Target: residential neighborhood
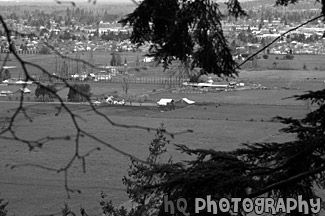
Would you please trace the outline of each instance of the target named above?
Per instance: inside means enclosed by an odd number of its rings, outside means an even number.
[[[17,51],[28,53],[39,53],[46,54],[52,52],[44,46],[44,41],[52,44],[58,52],[65,54],[71,52],[102,51],[117,51],[121,52],[139,49],[132,44],[129,39],[132,33],[132,28],[128,26],[123,26],[118,22],[122,17],[105,12],[94,19],[90,19],[85,22],[81,17],[86,14],[88,16],[94,12],[72,7],[68,7],[59,12],[60,16],[53,12],[48,14],[37,12],[25,13],[24,16],[20,16],[13,12],[7,16],[5,21],[9,27],[13,29],[16,33],[12,32],[11,37]],[[248,12],[249,16],[244,19],[236,19],[229,17],[223,20],[223,27],[224,33],[232,48],[235,56],[247,53],[251,53],[261,48],[290,29],[318,13],[317,6],[313,6],[310,2],[306,2],[304,8],[297,8],[290,10],[283,11],[274,9],[272,5],[266,3],[256,7],[251,3],[247,2]],[[323,35],[325,28],[324,23],[319,20],[310,23],[305,26],[287,34],[266,50],[266,54],[325,54]],[[4,53],[8,51],[8,44],[3,30],[0,26],[0,52]],[[33,18],[40,17],[44,18],[44,22],[36,22]],[[139,47],[144,51],[148,51],[150,45]]]

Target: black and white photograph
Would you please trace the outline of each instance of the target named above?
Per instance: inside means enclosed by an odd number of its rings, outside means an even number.
[[[325,0],[0,0],[0,216],[222,216],[325,216]]]

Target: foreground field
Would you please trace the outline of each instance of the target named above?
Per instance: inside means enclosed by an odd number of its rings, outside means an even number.
[[[226,92],[210,94],[176,94],[169,91],[150,95],[152,102],[163,96],[170,97],[176,99],[184,97],[200,102],[200,104],[170,111],[166,111],[153,107],[135,107],[125,106],[121,107],[99,106],[98,110],[116,122],[122,124],[141,125],[156,128],[163,122],[169,131],[178,132],[191,129],[194,133],[184,133],[176,136],[168,147],[168,153],[173,156],[174,161],[189,159],[175,150],[174,144],[185,144],[192,148],[210,148],[218,150],[233,150],[239,147],[243,143],[279,141],[291,140],[295,137],[279,133],[283,125],[269,120],[278,115],[298,118],[302,117],[313,108],[309,104],[291,99],[282,100],[283,98],[302,93],[308,90],[317,90],[323,87],[324,75],[318,71],[313,72],[293,71],[242,71],[240,78],[246,82],[258,82],[271,87],[267,90],[257,90]],[[99,204],[101,191],[106,192],[116,205],[126,202],[128,198],[121,180],[126,173],[130,163],[129,159],[88,138],[81,139],[80,154],[85,153],[93,148],[100,147],[102,151],[95,151],[87,158],[85,175],[82,171],[81,161],[73,165],[69,173],[69,185],[73,188],[82,190],[82,194],[73,194],[72,199],[68,200],[64,188],[63,174],[30,167],[22,167],[11,170],[7,165],[26,164],[33,163],[59,168],[65,165],[73,155],[75,144],[73,139],[69,141],[50,141],[40,150],[29,152],[27,146],[15,141],[1,140],[0,145],[0,188],[1,196],[9,201],[8,208],[10,215],[23,216],[39,215],[59,212],[65,202],[70,204],[73,210],[78,211],[81,204],[92,215],[100,215],[100,208]],[[154,137],[154,132],[149,132],[137,129],[130,129],[114,127],[102,118],[93,113],[88,105],[72,104],[68,106],[82,118],[78,120],[83,128],[93,135],[119,148],[144,160],[148,152],[148,145]],[[36,140],[45,136],[73,136],[76,132],[68,113],[64,112],[55,117],[58,105],[29,102],[25,104],[28,115],[33,118],[33,122],[28,121],[23,115],[19,115],[15,127],[18,135],[23,138]],[[19,104],[15,101],[10,102],[0,102],[0,126],[8,126],[8,119],[13,113]],[[137,86],[135,89],[140,92],[141,88]]]
[[[99,214],[100,191],[105,191],[115,204],[120,204],[128,200],[124,187],[121,182],[122,177],[127,174],[127,169],[130,162],[128,158],[122,156],[111,150],[86,138],[81,141],[81,153],[84,153],[95,147],[101,147],[101,151],[93,153],[87,160],[87,173],[83,174],[81,164],[74,164],[69,173],[69,184],[74,188],[82,190],[82,194],[73,196],[72,200],[67,200],[63,185],[63,175],[29,167],[11,170],[3,165],[0,170],[0,187],[1,195],[10,201],[9,207],[10,213],[17,215],[35,215],[55,212],[59,211],[64,202],[69,203],[75,211],[82,205],[91,212]],[[240,143],[247,142],[277,140],[286,140],[292,138],[277,132],[283,126],[275,122],[260,121],[276,114],[290,115],[297,117],[302,116],[305,112],[304,107],[258,106],[247,105],[242,106],[223,104],[217,108],[213,105],[195,106],[168,112],[161,112],[157,109],[144,109],[140,107],[114,107],[110,108],[104,107],[99,109],[118,123],[143,125],[157,128],[163,121],[168,130],[177,132],[192,128],[195,133],[188,133],[177,136],[172,140],[172,144],[185,144],[193,148],[212,148],[218,150],[232,150],[238,147]],[[82,127],[94,135],[125,151],[144,159],[148,151],[147,146],[154,137],[154,133],[134,129],[130,130],[113,127],[91,112],[88,106],[79,105],[70,107],[83,117],[85,121],[81,121]],[[33,163],[60,168],[73,156],[74,143],[62,141],[49,142],[40,150],[29,152],[27,146],[10,141],[5,141],[2,145],[0,153],[1,164],[24,164]],[[75,132],[67,113],[54,117],[55,105],[35,105],[31,104],[27,106],[27,110],[34,118],[34,123],[30,123],[21,116],[17,126],[18,135],[24,138],[32,138],[36,139],[49,135],[54,136],[73,135]],[[169,151],[175,161],[185,159],[171,144]],[[7,110],[16,104],[1,104],[1,116],[8,115]]]

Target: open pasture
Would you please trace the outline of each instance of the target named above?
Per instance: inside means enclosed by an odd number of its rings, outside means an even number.
[[[118,123],[130,125],[139,125],[157,128],[163,122],[169,131],[178,132],[191,129],[194,133],[183,133],[176,136],[168,147],[168,154],[172,154],[174,161],[190,158],[179,153],[172,144],[185,144],[192,148],[210,148],[218,150],[233,150],[237,148],[243,143],[282,141],[292,140],[294,136],[279,133],[279,129],[284,128],[282,124],[270,121],[274,116],[279,116],[299,118],[304,116],[312,107],[303,102],[292,99],[282,100],[282,98],[302,93],[308,90],[318,90],[323,88],[324,75],[319,71],[275,71],[241,71],[240,79],[255,83],[259,82],[266,86],[273,84],[274,88],[267,90],[249,90],[201,94],[177,94],[166,91],[163,93],[151,94],[149,98],[153,103],[162,96],[177,99],[184,97],[200,102],[200,104],[170,111],[163,111],[158,108],[122,106],[97,106],[98,110]],[[20,167],[12,170],[6,164],[12,165],[33,163],[56,168],[60,168],[66,164],[74,153],[74,136],[76,132],[67,111],[55,116],[58,104],[51,104],[27,102],[25,106],[28,115],[34,119],[30,122],[21,114],[17,116],[17,121],[14,127],[19,137],[36,140],[45,136],[70,136],[72,140],[57,140],[46,143],[43,148],[30,152],[26,145],[12,140],[0,140],[0,161],[2,165],[0,169],[0,188],[1,196],[10,202],[8,206],[10,214],[29,216],[59,212],[66,201],[77,212],[82,204],[90,215],[100,215],[100,191],[106,192],[116,205],[126,202],[128,198],[121,180],[126,173],[130,163],[129,159],[100,144],[89,138],[82,138],[80,144],[80,153],[84,154],[94,148],[100,147],[101,151],[95,151],[86,159],[86,174],[82,172],[81,160],[74,163],[69,171],[69,185],[74,189],[80,189],[82,194],[72,194],[72,199],[68,200],[64,188],[63,173],[50,172],[31,167]],[[148,145],[154,137],[154,131],[148,132],[143,130],[114,127],[102,118],[93,113],[88,105],[76,104],[68,104],[69,108],[81,117],[78,121],[83,129],[87,130],[90,134],[142,159],[148,154]],[[18,105],[17,101],[7,102],[0,102],[0,116],[1,126],[8,126],[8,119],[14,112]],[[107,88],[109,92],[116,91],[104,83],[99,86],[92,86],[93,90],[99,93]],[[130,91],[151,91],[145,86],[137,86],[131,85]],[[118,90],[119,85],[115,84]]]
[[[15,127],[20,137],[36,139],[46,136],[71,136],[71,141],[58,140],[47,143],[42,149],[30,152],[26,146],[15,141],[4,141],[1,145],[0,157],[1,163],[0,173],[2,177],[0,181],[0,190],[3,197],[10,199],[9,210],[12,214],[36,215],[55,212],[59,211],[64,202],[68,202],[76,212],[81,204],[89,211],[99,215],[99,208],[100,192],[104,191],[108,194],[108,198],[113,200],[118,205],[128,200],[127,195],[121,181],[122,177],[127,174],[127,168],[130,163],[129,159],[88,138],[82,138],[79,152],[83,154],[92,149],[98,147],[103,150],[94,152],[86,159],[87,172],[83,175],[80,161],[74,164],[69,172],[69,183],[71,187],[82,190],[82,195],[74,194],[71,200],[66,199],[63,182],[63,175],[30,167],[22,167],[11,170],[4,164],[21,164],[32,163],[59,168],[68,162],[74,152],[73,134],[75,134],[75,130],[66,111],[55,117],[56,105],[46,104],[31,104],[26,104],[27,111],[34,120],[32,124],[22,116],[18,116],[18,121]],[[217,108],[211,105],[193,106],[173,111],[162,112],[158,109],[153,109],[138,107],[99,107],[99,110],[116,122],[124,124],[140,125],[157,128],[163,122],[169,131],[180,132],[191,128],[195,133],[185,133],[176,136],[171,142],[175,144],[185,144],[193,148],[211,148],[219,150],[233,150],[245,142],[284,140],[293,138],[277,132],[284,125],[274,122],[268,122],[260,120],[264,112],[270,116],[278,112],[287,115],[298,117],[305,113],[304,107],[275,107],[247,105],[243,107],[229,104],[223,104]],[[70,105],[70,108],[83,118],[77,121],[91,134],[115,146],[144,160],[148,152],[147,146],[154,137],[154,132],[114,127],[93,113],[87,105]],[[14,110],[18,103],[1,103],[1,116],[8,117]],[[168,148],[175,161],[188,158],[176,151],[172,144]],[[226,115],[228,120],[224,119]]]
[[[290,105],[307,106],[307,101],[298,101],[291,96],[304,94],[308,91],[313,91],[320,90],[324,88],[325,73],[321,71],[310,71],[288,70],[261,70],[259,71],[241,70],[237,79],[240,82],[244,82],[246,86],[253,84],[260,84],[268,88],[265,90],[252,90],[224,91],[216,93],[204,93],[200,94],[186,93],[173,93],[173,91],[166,91],[150,95],[150,100],[156,101],[162,98],[171,98],[178,100],[185,97],[200,103],[225,103],[238,104],[239,107],[243,104],[256,104],[279,105]]]
[[[325,63],[324,61],[325,55],[310,55],[304,54],[294,55],[294,59],[290,60],[283,60],[285,56],[286,55],[270,54],[268,55],[268,59],[263,59],[262,54],[260,54],[261,58],[257,60],[257,64],[255,68],[262,69],[266,69],[287,70],[317,70],[324,71],[325,69]],[[249,61],[242,66],[243,70],[245,68],[250,68],[252,67],[252,63],[253,62]]]

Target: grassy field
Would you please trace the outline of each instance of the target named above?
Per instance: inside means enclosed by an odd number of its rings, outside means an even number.
[[[263,59],[261,53],[261,58],[257,60],[257,64],[256,68],[261,69],[267,69],[288,70],[317,70],[324,71],[325,69],[324,55],[294,55],[294,59],[292,60],[283,60],[285,56],[286,55],[280,55],[274,54],[268,55],[268,59]],[[242,66],[242,68],[252,68],[252,63],[253,62],[249,61]]]
[[[2,197],[9,199],[10,203],[8,207],[11,213],[17,215],[36,215],[59,211],[64,202],[68,202],[77,211],[80,205],[99,216],[99,208],[100,192],[104,190],[117,205],[128,200],[121,179],[126,173],[130,161],[126,158],[107,148],[86,138],[81,140],[80,153],[84,153],[95,147],[102,147],[101,151],[93,153],[87,160],[87,172],[83,175],[80,163],[75,163],[69,173],[70,185],[74,188],[82,189],[82,194],[73,196],[72,200],[67,200],[63,186],[63,175],[28,167],[11,170],[4,166],[0,167],[0,189]],[[218,150],[234,150],[240,143],[247,142],[275,140],[286,140],[291,138],[277,133],[281,125],[277,123],[260,121],[261,118],[266,118],[263,113],[270,110],[285,114],[288,107],[267,108],[263,106],[248,106],[222,105],[218,109],[211,105],[189,107],[184,110],[178,110],[162,113],[158,110],[150,110],[139,107],[107,108],[100,108],[104,113],[118,123],[143,125],[157,128],[162,121],[168,130],[176,132],[191,129],[195,132],[177,136],[172,140],[172,144],[185,144],[193,148],[212,148]],[[82,127],[94,135],[125,151],[144,159],[148,151],[147,146],[154,137],[154,133],[133,129],[125,129],[113,127],[90,111],[88,106],[79,105],[71,108],[78,114],[82,116],[85,121],[80,121]],[[42,149],[34,152],[29,152],[27,146],[11,141],[4,141],[1,147],[0,156],[1,164],[16,164],[35,163],[59,168],[65,164],[73,154],[74,142],[55,141],[47,143]],[[67,113],[54,117],[55,109],[54,105],[27,104],[27,110],[34,118],[34,123],[30,123],[21,116],[18,120],[16,128],[20,137],[37,139],[49,135],[54,136],[73,135],[75,131]],[[186,158],[177,152],[171,144],[169,151],[175,161]],[[1,104],[1,116],[8,115],[7,110],[14,107],[13,104]],[[302,108],[289,109],[291,115],[300,116],[306,111]],[[251,113],[236,114],[243,108]],[[270,118],[273,113],[269,113]],[[225,120],[225,116],[230,119]]]
[[[175,161],[189,159],[175,150],[174,144],[185,144],[193,148],[210,148],[218,150],[232,150],[237,148],[243,143],[281,141],[291,140],[293,137],[278,132],[284,125],[269,120],[278,115],[288,117],[302,118],[311,108],[304,102],[284,98],[310,90],[322,89],[325,77],[321,71],[251,71],[241,71],[239,78],[245,82],[259,83],[272,87],[268,90],[251,90],[202,94],[178,94],[167,91],[150,95],[149,99],[154,103],[161,97],[171,97],[175,99],[186,97],[202,104],[196,105],[170,111],[163,111],[157,108],[125,106],[121,107],[99,106],[98,110],[118,123],[125,124],[140,125],[157,128],[163,122],[169,131],[178,132],[189,129],[195,132],[177,135],[168,147],[168,153],[172,155]],[[68,200],[64,190],[63,174],[29,167],[23,167],[11,170],[6,165],[33,163],[59,168],[65,165],[73,155],[75,145],[74,141],[50,141],[42,149],[30,152],[26,145],[15,141],[1,140],[0,145],[0,188],[1,196],[10,202],[8,206],[10,215],[27,216],[52,213],[60,211],[66,201],[77,212],[82,204],[91,215],[100,215],[100,208],[99,204],[101,191],[106,192],[116,205],[126,202],[128,198],[121,180],[126,173],[130,163],[129,159],[88,138],[82,138],[80,145],[80,154],[84,153],[95,147],[100,147],[101,151],[94,152],[86,159],[87,172],[82,174],[81,160],[74,164],[69,172],[69,183],[72,188],[80,189],[82,194],[73,194],[72,199]],[[148,145],[154,137],[154,133],[136,129],[130,129],[114,127],[91,111],[89,105],[68,105],[75,113],[83,118],[78,120],[82,128],[91,134],[115,146],[140,158],[145,159],[148,152]],[[76,131],[67,112],[62,112],[59,116],[55,116],[57,105],[31,102],[25,104],[28,115],[33,118],[33,123],[29,122],[23,115],[18,115],[15,129],[20,137],[28,139],[38,139],[45,136],[73,136]],[[0,118],[1,126],[6,126],[9,118],[13,113],[18,105],[17,101],[0,102]],[[103,91],[112,92],[122,87],[118,84],[108,86],[104,82],[92,87],[93,91],[99,93]],[[129,92],[145,93],[161,87],[153,85],[132,85]]]

